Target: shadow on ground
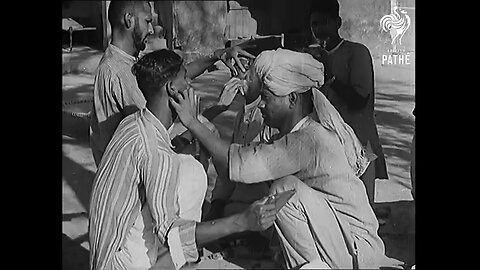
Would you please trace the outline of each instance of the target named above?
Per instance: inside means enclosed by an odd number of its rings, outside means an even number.
[[[67,50],[62,50],[62,74],[82,72],[93,74],[102,56],[103,52],[87,47],[76,47],[70,52]]]
[[[62,269],[67,270],[89,270],[89,251],[82,247],[81,243],[88,239],[88,235],[83,235],[75,239],[71,239],[68,235],[62,234]]]
[[[375,203],[374,208],[380,208],[389,207],[391,210],[391,215],[386,219],[387,223],[379,228],[379,234],[385,244],[386,256],[397,259],[403,262],[407,265],[413,265],[415,262],[415,201],[396,201],[394,202]]]
[[[80,203],[85,209],[89,209],[90,197],[94,176],[95,176],[93,172],[84,168],[84,167],[68,157],[63,153],[62,156],[62,177],[75,193]],[[68,142],[70,144],[85,144],[86,142],[84,141],[67,138],[63,140]]]
[[[410,153],[411,141],[413,137],[415,121],[412,112],[415,100],[412,94],[414,87],[413,83],[391,80],[393,81],[376,80],[375,113],[375,120],[377,124],[380,140],[387,162],[387,167],[389,178],[402,185],[407,188],[410,188],[410,178],[409,174],[411,157]]]

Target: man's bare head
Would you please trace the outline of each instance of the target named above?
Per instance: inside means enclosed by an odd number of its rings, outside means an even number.
[[[134,17],[140,11],[147,13],[150,11],[150,5],[148,1],[111,1],[108,11],[108,19],[111,25],[112,29],[124,26],[124,19],[126,13],[130,14]]]
[[[118,32],[131,35],[134,47],[137,52],[144,50],[146,46],[147,37],[153,33],[151,8],[148,1],[111,1],[109,8],[108,19],[111,25],[113,33]]]

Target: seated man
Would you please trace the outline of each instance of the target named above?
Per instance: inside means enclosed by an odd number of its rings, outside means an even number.
[[[200,222],[202,204],[206,191],[206,174],[200,163],[190,155],[177,154],[173,151],[168,131],[176,117],[176,113],[169,108],[169,97],[187,88],[192,91],[186,79],[186,71],[181,57],[169,50],[159,50],[146,55],[133,66],[132,70],[136,77],[138,86],[146,100],[146,107],[124,118],[120,123],[107,147],[95,177],[91,198],[89,214],[90,269],[178,269],[185,265],[199,260],[198,248],[209,242],[228,235],[249,230],[257,231],[266,229],[272,225],[275,219],[275,206],[264,199],[255,202],[243,212],[227,217],[207,222]]]
[[[363,268],[378,268],[382,266],[394,266],[385,255],[384,243],[378,235],[378,222],[370,205],[364,184],[359,177],[369,165],[364,149],[350,126],[345,123],[338,112],[321,92],[320,89],[324,82],[323,73],[323,65],[308,54],[279,49],[274,51],[264,51],[255,59],[254,67],[262,82],[260,109],[266,125],[278,129],[279,133],[274,135],[269,143],[253,143],[247,146],[228,143],[212,135],[194,116],[190,103],[191,91],[176,95],[176,99],[170,98],[171,103],[185,126],[193,133],[211,153],[217,164],[227,168],[230,180],[249,184],[273,180],[270,190],[271,195],[293,189],[297,192],[279,212],[275,224],[275,230],[281,241],[286,267],[290,269],[314,262],[322,262],[330,268],[352,269]]]

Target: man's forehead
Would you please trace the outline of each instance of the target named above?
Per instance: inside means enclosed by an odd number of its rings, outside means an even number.
[[[137,3],[136,8],[135,8],[138,14],[142,14],[146,16],[152,16],[151,12],[151,8],[149,3],[145,1],[144,1]]]

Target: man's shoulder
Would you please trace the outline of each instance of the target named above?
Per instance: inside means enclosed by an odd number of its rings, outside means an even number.
[[[120,121],[116,130],[115,129],[115,133],[118,133],[131,136],[136,136],[140,135],[140,131],[139,126],[140,122],[139,121],[139,110],[126,116]]]
[[[358,52],[366,53],[370,54],[370,51],[368,47],[362,43],[349,40],[345,40],[344,43],[348,49],[349,48],[351,51]]]
[[[299,135],[303,136],[307,136],[313,138],[320,134],[321,134],[327,130],[317,121],[310,117],[307,120],[298,131]]]
[[[110,53],[106,52],[100,61],[98,66],[97,69],[97,73],[111,74],[115,74],[119,71],[123,71],[129,69],[130,67],[126,62],[122,61]]]

